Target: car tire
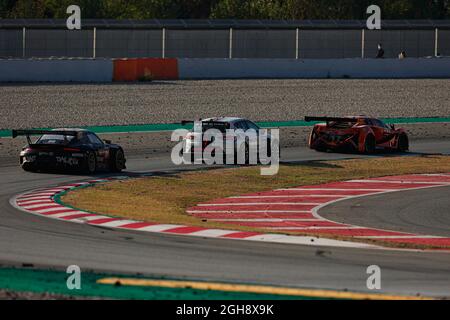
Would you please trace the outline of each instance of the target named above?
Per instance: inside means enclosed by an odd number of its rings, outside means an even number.
[[[375,137],[371,134],[369,134],[366,138],[364,144],[364,153],[368,154],[372,154],[374,153],[376,148],[376,144]]]
[[[111,160],[110,169],[111,172],[121,172],[125,167],[125,161],[126,161],[124,153],[122,149],[119,149],[115,151],[113,156]]]
[[[409,150],[409,140],[406,134],[402,134],[398,137],[397,150],[399,152],[405,152]]]
[[[96,157],[94,152],[88,151],[86,154],[86,162],[85,169],[86,173],[90,174],[94,174],[96,172],[97,168],[97,162]]]
[[[26,164],[24,164],[21,166],[24,171],[29,172],[35,172],[38,170],[35,167],[25,163]]]
[[[313,144],[316,139],[317,139],[317,134],[315,130],[313,129],[310,134],[309,137],[308,143],[308,147],[311,149],[316,149],[317,151],[317,149],[313,147]]]

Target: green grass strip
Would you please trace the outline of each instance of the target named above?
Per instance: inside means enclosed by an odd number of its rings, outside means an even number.
[[[150,132],[158,132],[171,131],[182,128],[191,129],[192,125],[183,126],[178,123],[173,123],[169,124],[152,124],[130,125],[104,126],[92,126],[80,127],[100,134],[125,133]],[[422,123],[439,123],[450,122],[450,117],[424,117],[420,118],[388,118],[380,119],[389,124]],[[257,122],[258,125],[263,128],[288,127],[308,127],[313,125],[318,122],[307,122],[303,120],[296,120],[294,121],[275,121]],[[6,129],[4,130],[0,130],[0,138],[11,137],[11,130]],[[49,128],[38,128],[44,130]]]
[[[266,300],[311,299],[306,297],[248,293],[219,291],[211,290],[201,290],[189,288],[146,287],[134,286],[97,284],[97,280],[107,277],[125,277],[118,275],[111,275],[81,271],[81,290],[69,290],[66,285],[69,274],[62,271],[27,269],[5,268],[0,268],[0,288],[20,292],[49,293],[71,296],[111,298],[116,299],[157,300]],[[152,279],[165,280],[170,280],[161,277]],[[142,278],[144,277],[133,276],[133,278]]]

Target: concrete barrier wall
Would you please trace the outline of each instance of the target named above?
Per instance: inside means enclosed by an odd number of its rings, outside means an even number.
[[[325,60],[313,59],[304,60],[284,59],[178,59],[179,79],[226,79],[249,78],[450,78],[450,58],[411,59],[329,59]]]
[[[95,82],[99,83],[104,82],[111,82],[113,77],[113,60],[99,60],[68,60],[16,60],[12,59],[10,60],[0,60],[0,82]]]
[[[92,59],[38,59],[22,60],[16,59],[0,60],[0,82],[91,82],[134,81],[192,79],[234,79],[257,78],[316,78],[320,79],[335,78],[450,78],[450,58],[408,59],[307,59],[303,60],[287,59],[173,59],[147,58],[145,59]]]

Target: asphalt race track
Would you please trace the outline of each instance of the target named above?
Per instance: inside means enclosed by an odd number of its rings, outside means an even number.
[[[323,217],[335,221],[356,225],[390,230],[394,225],[396,231],[450,237],[450,186],[447,187],[426,189],[419,190],[403,191],[400,196],[394,193],[370,196],[340,202],[327,206],[318,213]]]
[[[76,264],[84,270],[90,269],[123,273],[166,276],[199,280],[222,281],[290,286],[295,287],[366,291],[367,267],[374,264],[380,266],[382,271],[382,292],[390,293],[450,296],[450,254],[443,252],[428,252],[307,247],[295,245],[256,243],[234,240],[211,239],[121,231],[46,219],[18,211],[8,204],[13,195],[38,187],[44,187],[60,183],[82,180],[85,176],[25,173],[16,165],[4,163],[0,165],[0,265],[15,265],[32,264],[37,267],[65,268],[69,265]],[[447,187],[435,192],[421,192],[420,196],[423,202],[420,206],[410,206],[417,211],[394,213],[417,195],[410,191],[385,196],[383,207],[372,209],[374,198],[358,200],[362,208],[373,210],[370,218],[363,221],[352,220],[352,223],[386,227],[390,223],[389,229],[414,227],[448,236],[448,231],[438,230],[440,224],[448,224],[448,217],[439,216],[439,209],[448,208],[449,203],[442,194],[450,192]],[[171,164],[168,154],[147,159],[141,155],[130,155],[128,163],[128,172],[145,172],[178,169]],[[297,161],[348,158],[356,156],[317,153],[304,148],[283,150],[283,161]],[[415,152],[440,153],[450,153],[450,141],[430,142],[412,142],[412,148]],[[337,220],[342,218],[338,211],[353,204],[343,201],[338,208],[331,208]],[[349,219],[357,219],[358,212],[353,207]],[[427,207],[427,220],[417,212]],[[324,208],[320,214],[330,217]],[[435,204],[437,200],[446,202]]]

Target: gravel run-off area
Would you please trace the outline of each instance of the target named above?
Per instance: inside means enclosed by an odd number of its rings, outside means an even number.
[[[0,129],[48,127],[63,127],[93,125],[108,125],[166,123],[224,115],[245,117],[257,121],[298,120],[307,115],[333,115],[337,116],[363,114],[379,117],[444,117],[450,115],[450,80],[425,80],[231,80],[154,82],[146,84],[27,84],[0,84]]]

